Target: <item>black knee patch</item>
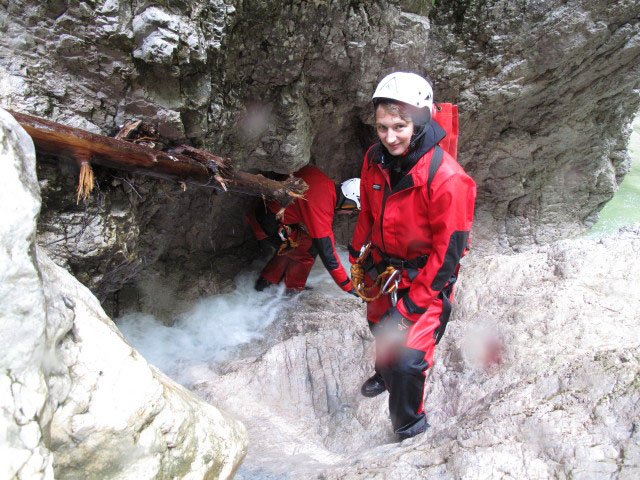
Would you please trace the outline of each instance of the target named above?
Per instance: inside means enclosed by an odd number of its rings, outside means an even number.
[[[411,348],[403,347],[398,353],[398,355],[396,359],[390,367],[394,374],[413,376],[422,376],[422,374],[429,366],[428,362],[424,360],[425,352]]]

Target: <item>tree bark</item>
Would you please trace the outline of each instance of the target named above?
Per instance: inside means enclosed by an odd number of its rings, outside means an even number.
[[[148,176],[193,184],[204,187],[210,187],[223,191],[229,191],[276,200],[284,207],[296,198],[301,198],[308,187],[304,181],[293,176],[282,182],[271,180],[261,175],[255,175],[234,170],[229,160],[218,157],[208,152],[185,146],[179,147],[173,153],[157,150],[124,140],[109,137],[66,126],[40,118],[9,111],[33,139],[37,151],[59,158],[72,158],[80,167],[84,162]],[[185,152],[195,157],[184,155]]]

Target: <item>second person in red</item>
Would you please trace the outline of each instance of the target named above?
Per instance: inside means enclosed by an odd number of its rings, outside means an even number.
[[[261,290],[272,284],[278,284],[282,280],[287,288],[294,291],[303,290],[316,256],[320,256],[321,261],[337,285],[346,292],[352,292],[352,286],[336,252],[332,225],[335,213],[346,213],[357,212],[360,206],[359,198],[360,194],[359,179],[351,179],[337,185],[315,166],[307,166],[292,174],[305,181],[309,188],[305,193],[303,199],[296,199],[285,208],[282,220],[277,220],[275,215],[282,207],[277,201],[265,202],[259,201],[248,215],[247,220],[257,239],[269,242],[276,248],[276,252],[261,272],[255,288]]]

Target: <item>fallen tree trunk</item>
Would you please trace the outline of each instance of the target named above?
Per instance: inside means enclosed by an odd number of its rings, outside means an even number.
[[[282,182],[271,180],[263,176],[237,171],[231,167],[228,160],[192,147],[180,147],[175,150],[181,153],[164,152],[124,140],[109,137],[66,126],[40,118],[9,111],[33,139],[37,151],[59,158],[71,158],[81,167],[91,164],[127,171],[138,174],[214,188],[221,191],[229,191],[277,200],[285,207],[296,198],[301,198],[308,187],[304,181],[293,176]],[[192,157],[182,154],[188,152]]]

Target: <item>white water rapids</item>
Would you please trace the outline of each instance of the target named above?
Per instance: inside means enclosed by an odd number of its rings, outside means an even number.
[[[235,291],[200,299],[185,312],[175,317],[172,327],[166,326],[152,315],[141,312],[127,314],[117,319],[116,323],[129,342],[151,363],[175,380],[201,396],[207,393],[198,390],[198,384],[211,383],[215,391],[220,377],[216,369],[226,361],[256,354],[253,344],[261,348],[273,338],[276,321],[289,315],[294,311],[306,310],[308,302],[333,303],[336,299],[348,297],[333,281],[321,262],[316,261],[306,284],[313,289],[291,295],[286,293],[283,285],[271,286],[261,293],[255,290],[254,285],[262,265],[256,262],[250,271],[240,272],[234,279]],[[262,418],[264,413],[257,412],[249,418],[243,419],[249,430],[250,437],[249,454],[235,477],[242,480],[286,480],[294,477],[282,471],[283,461],[294,471],[308,470],[309,457],[326,455],[322,445],[312,442],[307,446],[278,437],[279,427],[285,430],[293,429],[292,438],[300,438],[306,428],[304,421],[297,425],[277,424],[278,420]],[[343,267],[348,268],[348,253],[345,248],[337,248]],[[275,454],[265,452],[265,445],[277,445]],[[293,448],[297,454],[283,456],[279,448],[285,450]],[[249,401],[241,394],[234,401],[243,404]],[[267,405],[262,402],[267,409],[278,410],[278,405]]]
[[[284,310],[311,294],[337,298],[346,294],[337,287],[320,261],[316,261],[306,284],[313,290],[290,295],[285,293],[284,285],[272,286],[259,293],[253,288],[261,265],[254,265],[255,270],[240,272],[234,279],[236,289],[232,292],[199,299],[187,312],[176,317],[172,326],[166,326],[151,315],[143,312],[129,313],[115,320],[117,325],[127,339],[149,362],[186,387],[190,387],[207,377],[207,370],[229,358],[238,347],[263,338],[265,329],[275,321]],[[338,253],[344,267],[349,268],[348,253],[345,248],[338,247]]]

